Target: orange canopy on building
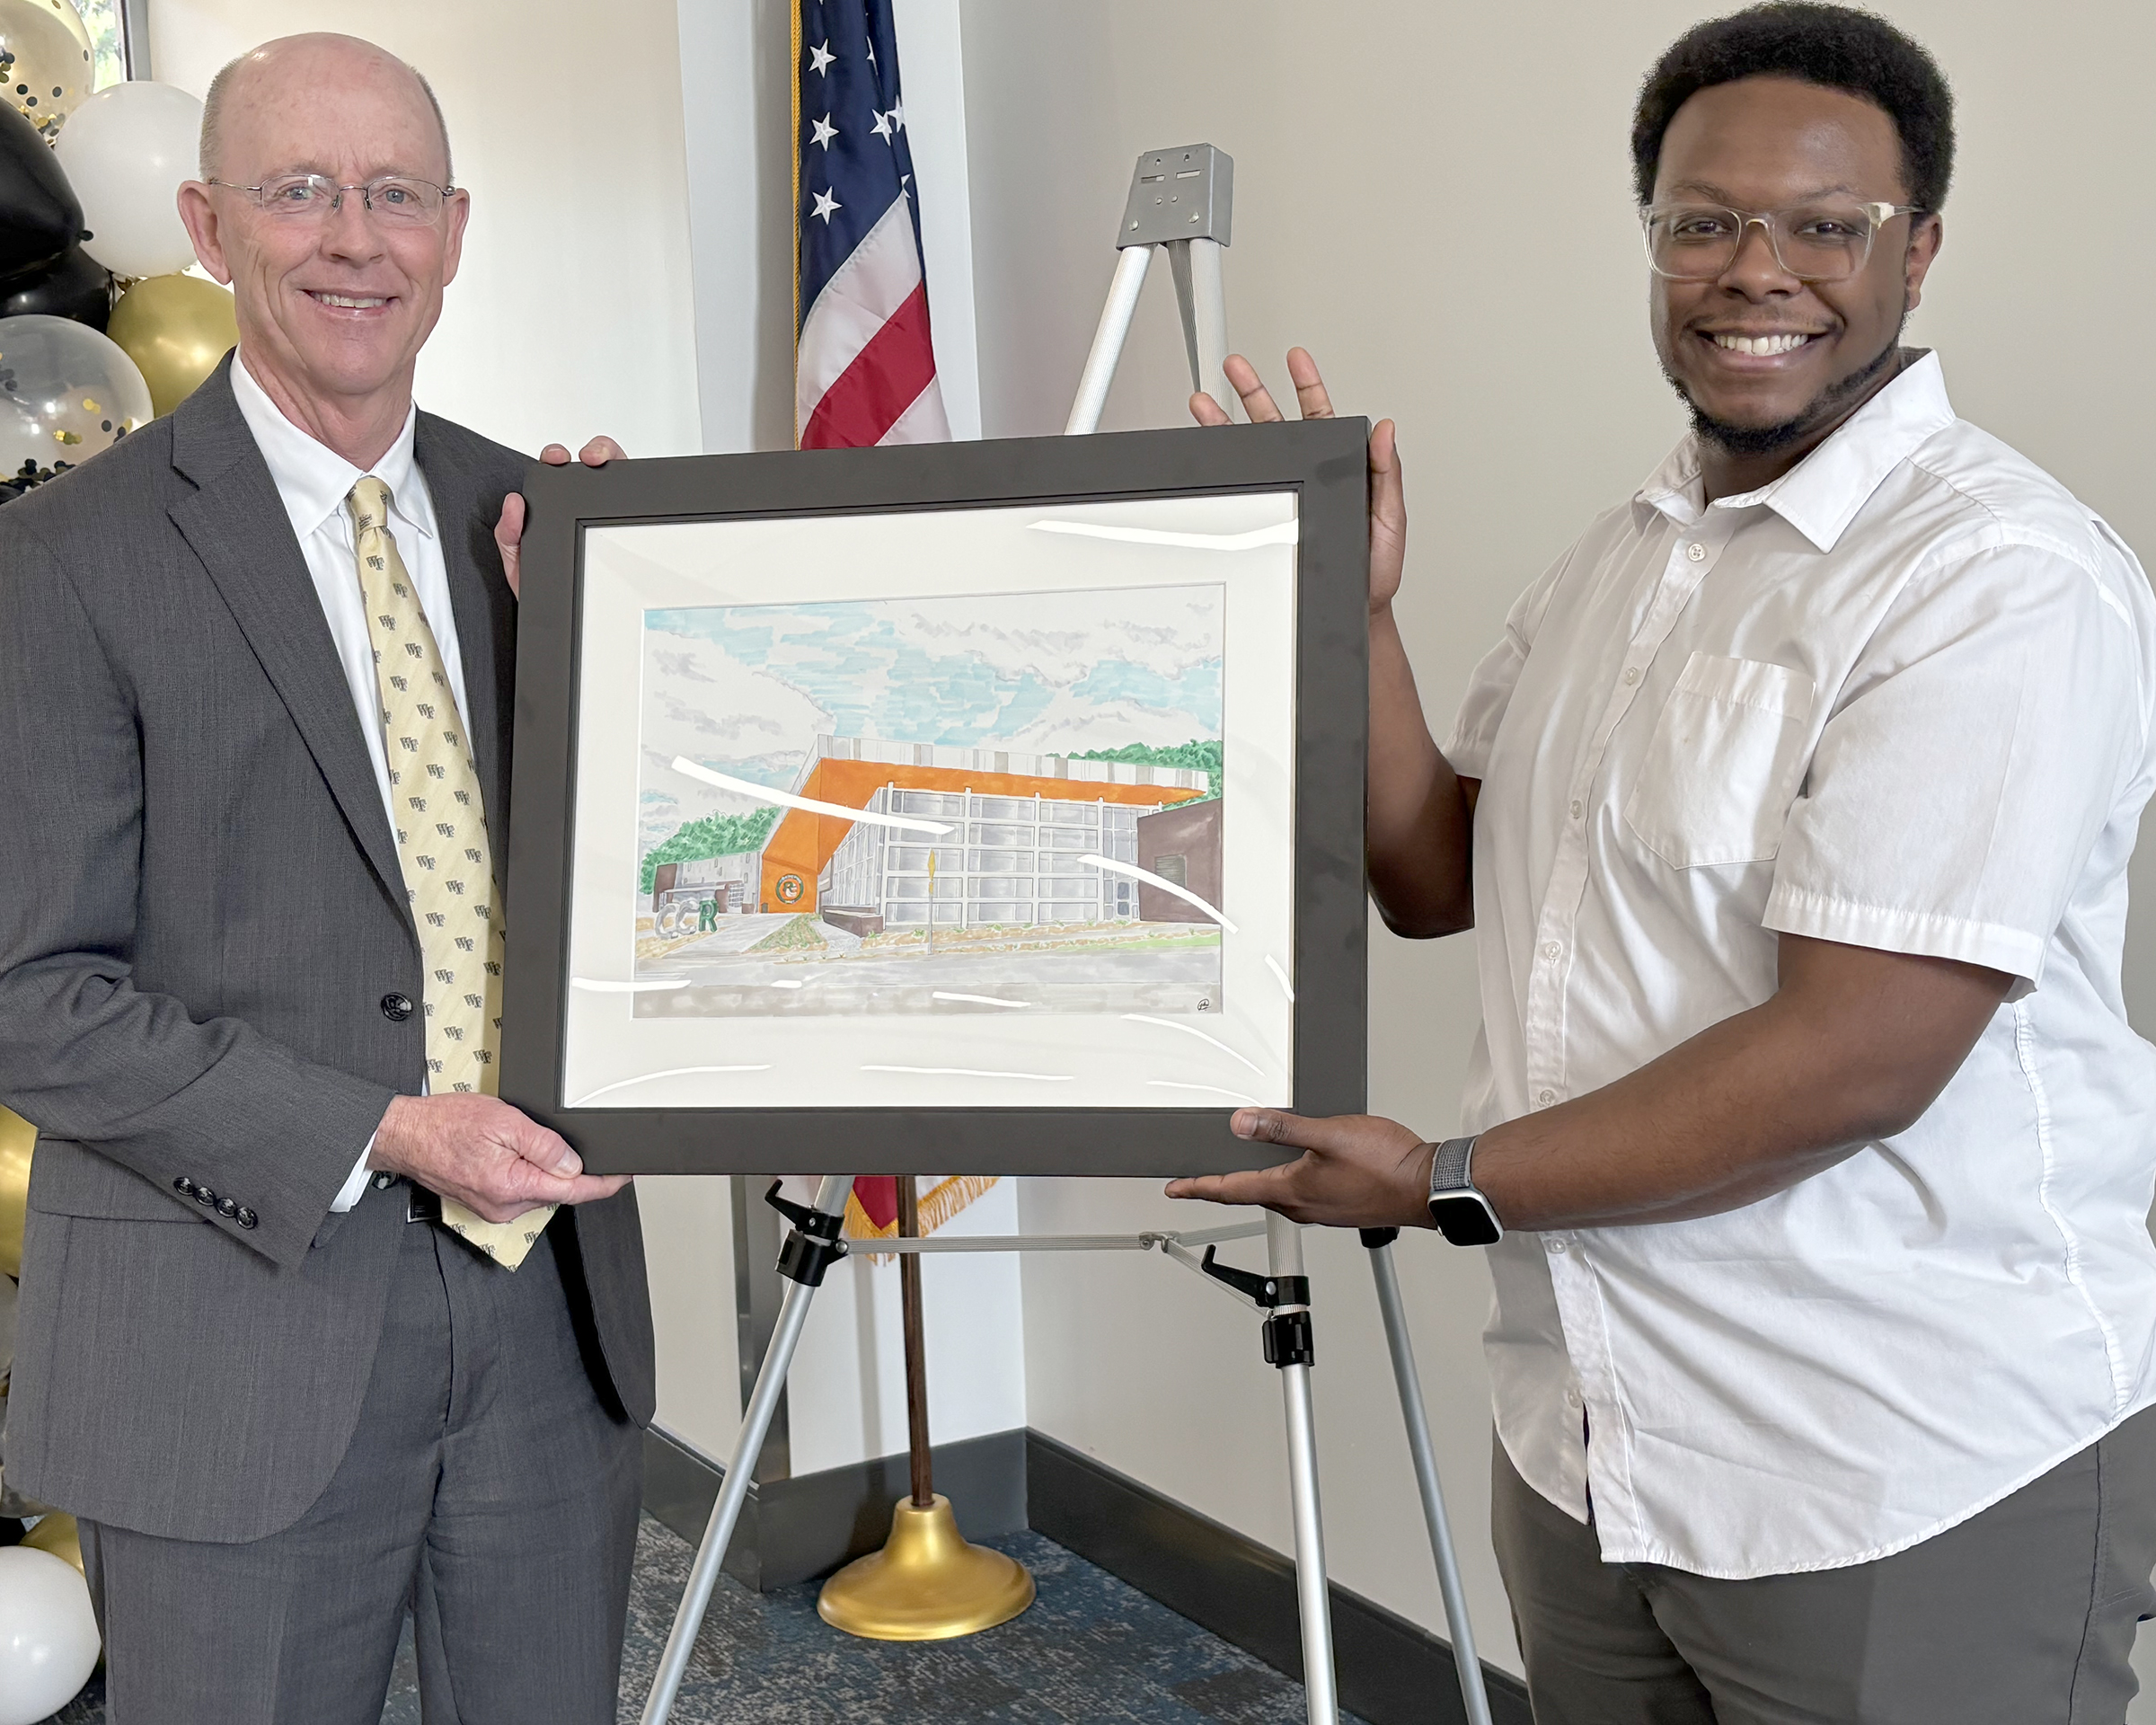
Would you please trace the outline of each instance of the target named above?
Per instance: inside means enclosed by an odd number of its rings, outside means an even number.
[[[1152,784],[1132,784],[988,771],[825,757],[818,760],[799,793],[808,799],[862,809],[882,786],[994,796],[1106,802],[1143,808],[1173,804],[1205,796],[1203,790]],[[817,880],[855,822],[849,819],[791,809],[786,813],[764,849],[759,909],[766,912],[812,911],[819,907]]]

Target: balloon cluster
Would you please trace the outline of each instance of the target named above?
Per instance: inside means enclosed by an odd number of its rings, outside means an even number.
[[[185,271],[195,254],[176,208],[177,187],[193,173],[203,104],[182,90],[147,81],[121,82],[93,93],[90,38],[71,0],[0,0],[0,503],[67,470],[185,399],[238,340],[230,291]]]
[[[101,1652],[100,1636],[84,1574],[78,1529],[73,1517],[26,1502],[8,1491],[0,1474],[0,1517],[37,1516],[15,1544],[0,1548],[0,1725],[31,1725],[57,1712],[80,1691],[93,1671]],[[0,1107],[0,1412],[4,1412],[12,1359],[15,1296],[35,1128],[20,1117]],[[20,1519],[0,1522],[12,1538],[22,1526]]]

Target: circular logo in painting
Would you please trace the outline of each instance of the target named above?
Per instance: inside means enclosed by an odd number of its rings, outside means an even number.
[[[799,903],[803,897],[805,887],[802,878],[799,874],[789,873],[780,877],[775,884],[775,893],[782,904],[791,905]]]

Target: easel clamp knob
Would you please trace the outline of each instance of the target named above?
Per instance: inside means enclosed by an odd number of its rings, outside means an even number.
[[[1280,1307],[1305,1307],[1310,1302],[1309,1280],[1302,1275],[1272,1277],[1238,1269],[1216,1262],[1217,1247],[1207,1246],[1200,1266],[1202,1273],[1221,1283],[1258,1309],[1269,1311]]]
[[[765,1201],[791,1221],[792,1227],[782,1244],[776,1267],[779,1275],[808,1287],[820,1287],[832,1265],[848,1255],[849,1247],[839,1236],[844,1216],[791,1202],[782,1197],[782,1181],[774,1180],[765,1196]]]

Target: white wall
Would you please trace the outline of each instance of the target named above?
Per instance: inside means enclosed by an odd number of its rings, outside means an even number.
[[[1399,417],[1414,526],[1401,621],[1439,734],[1512,597],[1603,508],[1630,492],[1683,429],[1651,353],[1626,150],[1630,103],[1646,67],[1707,6],[1699,0],[1524,0],[1507,6],[1271,0],[1103,0],[1082,8],[968,0],[964,16],[984,429],[993,438],[1059,429],[1113,267],[1113,234],[1135,157],[1142,149],[1206,139],[1236,157],[1237,210],[1226,270],[1230,337],[1277,382],[1286,346],[1311,345],[1343,411]],[[1912,336],[1940,347],[1960,409],[2057,471],[2143,550],[2155,549],[2156,358],[2110,308],[2149,276],[2156,239],[2139,217],[2156,128],[2141,75],[2156,53],[2156,9],[2091,1],[2032,15],[2014,0],[1886,0],[1882,9],[1932,45],[1960,92],[1964,146],[1945,252]],[[1036,1259],[1025,1267],[1030,1412],[1035,1425],[1279,1548],[1288,1544],[1277,1393],[1246,1315],[1156,1261]],[[1330,1553],[1339,1579],[1443,1632],[1365,1266],[1351,1239],[1312,1243],[1319,1317],[1318,1398]],[[1489,1291],[1479,1261],[1419,1237],[1401,1248],[1424,1377],[1485,1653],[1517,1668],[1486,1534],[1489,1421],[1477,1336]],[[1470,947],[1397,942],[1373,924],[1371,1106],[1439,1137],[1452,1128],[1475,1013]],[[1171,291],[1151,283],[1103,428],[1180,423],[1188,385]],[[1035,1182],[1021,1208],[1029,1229],[1156,1226],[1179,1212],[1143,1182]],[[2144,1025],[2156,1024],[2156,916],[2136,922],[2131,992]],[[2156,856],[2144,850],[2139,879],[2156,888]]]
[[[150,8],[154,64],[160,79],[200,95],[219,66],[262,40],[303,30],[341,31],[372,40],[415,64],[435,85],[449,125],[457,178],[473,195],[463,269],[420,363],[416,392],[422,405],[523,450],[609,432],[637,456],[694,453],[701,446],[694,372],[679,69],[672,0],[621,0],[602,9],[561,0],[446,4],[425,0],[155,0]]]

